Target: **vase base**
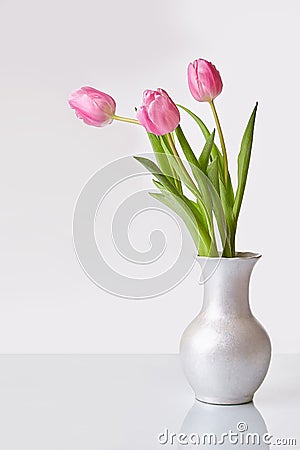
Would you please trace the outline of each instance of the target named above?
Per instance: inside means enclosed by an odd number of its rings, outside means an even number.
[[[233,406],[245,404],[249,403],[253,401],[253,396],[249,397],[246,397],[242,399],[238,399],[233,401],[227,400],[229,401],[213,398],[197,398],[196,396],[196,400],[202,403],[214,405],[225,406]]]

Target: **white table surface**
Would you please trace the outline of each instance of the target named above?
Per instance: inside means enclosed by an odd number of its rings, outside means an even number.
[[[158,442],[158,435],[168,429],[170,433],[200,433],[236,431],[237,422],[244,421],[248,426],[248,432],[262,432],[266,430],[276,438],[293,438],[297,440],[297,445],[281,445],[281,448],[300,448],[300,355],[279,355],[273,357],[270,370],[264,383],[255,396],[254,404],[232,407],[207,405],[194,401],[193,394],[183,375],[178,355],[1,355],[0,360],[0,450],[151,450],[169,448],[201,448],[191,443],[184,445],[175,440],[172,446],[170,439],[164,446]],[[219,445],[219,448],[258,448],[252,445]]]

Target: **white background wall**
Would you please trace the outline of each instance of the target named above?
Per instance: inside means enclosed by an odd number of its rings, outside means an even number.
[[[194,109],[212,126],[212,121],[207,105],[197,104],[189,94],[186,81],[186,65],[191,60],[201,56],[213,61],[221,72],[224,82],[224,91],[217,101],[229,149],[231,168],[234,166],[243,129],[256,99],[260,102],[249,181],[239,227],[238,249],[259,251],[264,254],[254,271],[252,283],[252,308],[269,332],[275,352],[300,352],[299,327],[299,212],[299,84],[300,74],[299,51],[299,9],[297,0],[284,2],[254,0],[248,3],[230,0],[215,2],[167,0],[113,2],[90,0],[84,2],[65,0],[13,2],[1,0],[0,11],[1,80],[0,90],[1,162],[0,166],[1,206],[0,256],[1,260],[0,352],[176,352],[181,333],[200,308],[202,291],[197,282],[197,267],[177,288],[162,296],[151,300],[137,301],[121,299],[104,292],[86,277],[76,259],[72,241],[72,214],[79,192],[94,172],[116,158],[150,150],[144,130],[118,123],[101,130],[83,125],[68,107],[67,96],[73,89],[87,84],[110,93],[118,100],[118,113],[133,116],[133,106],[139,105],[143,88],[165,87],[177,101]],[[193,143],[198,138],[197,129],[191,128]]]

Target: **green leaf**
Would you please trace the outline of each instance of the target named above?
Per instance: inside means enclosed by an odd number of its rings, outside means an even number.
[[[157,136],[160,142],[160,144],[164,152],[164,156],[167,160],[168,165],[169,165],[176,188],[182,193],[182,186],[180,178],[174,167],[170,162],[170,155],[174,156],[170,148],[166,135],[163,136]]]
[[[199,191],[193,181],[187,174],[182,166],[182,162],[179,157],[175,156],[172,151],[166,135],[165,136],[161,136],[166,153],[168,153],[169,162],[172,167],[174,170],[178,175],[178,176],[186,186],[195,196],[197,198],[201,199],[201,195]],[[192,168],[195,167],[190,164]]]
[[[219,172],[219,176],[222,177],[223,183],[224,181],[224,162],[222,153],[220,151],[215,143],[213,143],[210,155],[212,159],[212,160],[216,159],[220,162],[219,163],[221,169]],[[208,129],[202,120],[195,114],[187,108],[181,105],[176,105],[181,108],[189,114],[196,122],[200,128],[206,140],[206,142],[210,135],[210,133]],[[228,189],[233,201],[234,195],[231,178],[229,173],[228,172],[228,176],[227,189]]]
[[[212,206],[210,201],[210,197],[208,197],[206,203],[204,197],[205,193],[199,191],[199,190],[192,180],[188,178],[177,157],[172,154],[169,154],[169,162],[185,185],[196,198],[199,205],[200,210],[204,217],[212,239],[214,239],[214,233],[212,213]],[[201,170],[190,164],[194,172],[199,170]]]
[[[220,193],[219,180],[219,163],[218,159],[215,159],[208,165],[207,170],[207,175],[210,180],[218,193],[219,194]]]
[[[193,167],[198,167],[199,165],[198,161],[189,144],[182,130],[180,125],[179,124],[175,130],[175,132],[177,137],[187,161],[191,164],[191,168],[193,169]]]
[[[202,205],[197,204],[187,197],[186,197],[182,192],[180,196],[175,194],[171,193],[171,195],[175,196],[175,200],[181,199],[192,212],[195,218],[200,229],[201,230],[203,230],[209,237],[209,232],[207,224],[205,218],[205,214],[202,208]],[[155,186],[163,193],[169,193],[162,183],[154,179],[152,180]]]
[[[225,188],[225,179],[223,170],[221,169],[221,165],[219,160],[217,160],[217,159],[213,161],[216,161],[218,167],[219,185],[223,184],[224,189],[226,189],[226,196],[227,200],[231,207],[233,207],[234,201],[234,193],[231,181],[230,175],[228,174],[229,175],[227,185]]]
[[[147,133],[154,152],[158,165],[162,171],[168,179],[172,184],[176,185],[176,182],[173,176],[172,170],[171,168],[160,141],[159,137],[154,134],[150,133]]]
[[[203,134],[205,139],[207,140],[211,134],[206,126],[202,120],[195,114],[187,108],[183,106],[178,104],[177,106],[181,108],[189,114],[195,121],[197,123]],[[211,152],[213,159],[218,158],[219,158],[222,165],[222,170],[223,168],[223,157],[216,144],[214,143],[212,147],[212,151]]]
[[[134,157],[141,163],[159,180],[159,183],[155,182],[155,184],[165,195],[165,190],[169,191],[184,202],[186,206],[193,210],[198,220],[201,231],[205,230],[210,239],[209,246],[211,254],[217,252],[215,241],[213,213],[216,219],[223,246],[227,242],[228,232],[221,201],[213,185],[205,173],[201,171],[199,164],[181,130],[179,130],[179,140],[186,156],[189,159],[189,163],[199,188],[197,188],[193,181],[187,174],[180,159],[173,155],[172,151],[165,137],[161,137],[161,142],[164,147],[164,151],[168,156],[170,165],[184,183],[197,199],[197,203],[192,202],[173,186],[157,166],[151,161],[142,157]],[[176,203],[174,199],[172,201]]]
[[[212,241],[215,242],[214,229],[213,219],[212,214],[212,207],[208,193],[207,203],[209,203],[209,206],[204,202],[202,197],[195,185],[191,186],[189,182],[186,178],[185,174],[177,160],[173,155],[169,155],[169,161],[173,166],[179,175],[186,185],[196,197],[199,203],[198,208],[198,215],[203,215],[203,220],[207,229],[209,230],[209,234]],[[177,190],[175,186],[171,184],[154,162],[143,157],[135,156],[134,158],[138,161],[154,175],[164,187],[168,191],[172,193],[181,198],[185,198],[181,192]]]
[[[229,237],[229,231],[227,226],[225,213],[223,207],[221,200],[214,186],[208,177],[199,169],[197,175],[197,182],[201,187],[201,191],[203,195],[204,204],[213,210],[217,223],[223,247],[225,246],[228,241]]]
[[[167,191],[162,192],[164,193],[154,193],[150,192],[150,195],[154,198],[160,201],[175,212],[182,219],[186,225],[189,231],[196,246],[198,253],[204,255],[209,255],[211,252],[211,244],[210,237],[205,228],[199,224],[199,214],[195,213],[191,207],[181,198]]]
[[[176,188],[168,179],[162,172],[158,166],[152,161],[146,158],[137,156],[134,156],[134,160],[135,159],[139,162],[150,172],[160,181],[160,183],[164,185],[169,191],[180,195],[180,193]]]
[[[195,179],[198,185],[200,194],[204,204],[210,216],[211,224],[212,222],[212,212],[213,206],[209,189],[206,182],[206,177],[204,173],[200,170],[200,165],[189,144],[179,124],[179,126],[175,130],[178,139],[185,156],[188,161]],[[199,204],[199,197],[198,202]]]
[[[180,196],[175,194],[171,193],[177,199],[182,199],[191,210],[193,213],[196,219],[200,229],[205,231],[209,237],[209,232],[207,224],[205,218],[205,214],[202,208],[202,205],[197,204],[187,197],[186,197],[182,192]],[[163,193],[169,192],[164,186],[163,184],[158,181],[154,179],[152,180],[155,186]]]
[[[239,214],[242,202],[246,184],[251,154],[255,121],[258,103],[256,103],[244,133],[241,144],[241,148],[238,157],[238,185],[234,201],[233,212],[236,221],[237,221]]]
[[[225,246],[225,251],[228,249],[229,254],[225,254],[225,256],[235,256],[235,244],[234,240],[235,236],[235,222],[233,212],[230,193],[224,184],[222,180],[220,180],[220,196],[223,207],[224,212],[227,225],[228,241]]]
[[[206,250],[209,250],[208,256],[218,256],[218,252],[215,241],[214,239],[211,239],[210,232],[208,225],[205,219],[206,216],[204,211],[203,204],[198,202],[196,203],[186,197],[185,196],[185,200],[187,204],[192,211],[195,216],[198,223],[198,226],[201,233],[202,239],[206,247]],[[204,255],[203,250],[200,246],[199,255]],[[202,233],[206,233],[204,235],[205,238],[203,238]],[[207,247],[209,243],[209,248]]]
[[[170,192],[184,199],[184,195],[180,192],[172,185],[154,162],[146,158],[137,156],[133,157],[139,162],[157,178],[160,184],[156,184],[159,189],[162,184],[164,188]],[[174,162],[176,161],[175,157],[173,156],[171,160],[176,165],[174,166],[180,170],[180,166],[176,163]],[[195,186],[196,192],[196,196],[200,198],[198,199],[203,203],[200,195]],[[206,212],[206,206],[203,204],[204,209]],[[208,218],[209,218],[209,214],[208,217],[206,216]],[[207,215],[207,211],[206,214]]]
[[[184,196],[184,199],[189,208],[191,209],[193,213],[196,218],[198,225],[200,229],[205,231],[207,235],[208,237],[209,235],[209,231],[206,220],[205,219],[205,215],[202,209],[202,206],[199,206],[199,204]]]
[[[208,167],[207,172],[210,180],[217,192],[220,198],[226,223],[226,234],[227,238],[222,242],[224,250],[223,251],[224,256],[234,256],[234,221],[232,207],[232,199],[231,190],[225,187],[224,182],[220,176],[221,168],[220,170],[219,162],[216,158]]]
[[[195,217],[200,230],[206,233],[206,237],[210,239],[209,235],[209,231],[207,223],[205,219],[205,213],[203,209],[202,205],[194,202],[183,194],[179,196],[175,195],[176,194],[171,193],[171,195],[175,196],[175,199],[181,199],[185,202],[186,206],[190,209]],[[163,193],[168,192],[164,186],[159,182],[160,181],[152,180],[155,186]]]
[[[200,155],[199,160],[199,165],[201,170],[205,173],[206,173],[209,160],[214,142],[215,133],[215,129],[214,129],[207,139],[203,149]]]
[[[162,183],[161,184],[158,180],[152,179],[153,184],[158,188],[158,189],[163,190],[165,189]]]
[[[154,198],[158,200],[164,204],[178,214],[184,221],[192,237],[197,248],[199,247],[200,235],[196,221],[184,203],[179,200],[175,200],[173,194],[169,193],[166,191],[163,193],[156,193],[150,192],[149,194]]]
[[[198,161],[194,159],[189,149],[185,139],[183,139],[180,133],[181,146],[186,149],[184,150],[186,157],[190,159],[189,163],[199,188],[195,194],[198,206],[201,210],[206,219],[208,225],[208,229],[212,240],[215,242],[213,219],[213,211],[216,218],[219,231],[223,246],[224,247],[228,241],[229,237],[229,234],[221,201],[217,191],[214,186],[204,172],[200,169]],[[180,166],[177,170],[181,177],[185,175],[180,173]],[[190,160],[196,161],[195,166]],[[200,192],[200,197],[196,194]]]

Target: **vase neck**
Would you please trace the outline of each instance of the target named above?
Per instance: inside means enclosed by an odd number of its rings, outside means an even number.
[[[221,258],[220,260],[207,258],[206,261],[200,261],[202,269],[202,278],[204,278],[204,295],[202,313],[215,316],[233,316],[246,317],[252,314],[250,309],[249,300],[249,282],[253,268],[258,258]]]

